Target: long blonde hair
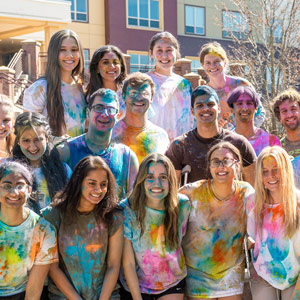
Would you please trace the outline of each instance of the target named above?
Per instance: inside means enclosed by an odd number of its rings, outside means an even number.
[[[298,228],[299,224],[298,223],[299,219],[298,214],[298,203],[294,179],[293,168],[289,156],[285,150],[278,146],[273,146],[264,148],[258,157],[256,166],[255,193],[255,204],[254,211],[256,223],[258,225],[259,235],[261,233],[263,218],[264,205],[271,197],[269,190],[264,187],[263,180],[263,160],[269,157],[273,157],[276,161],[280,178],[280,196],[282,201],[284,216],[284,225],[285,235],[291,238]]]

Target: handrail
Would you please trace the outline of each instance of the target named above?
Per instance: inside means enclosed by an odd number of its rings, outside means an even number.
[[[16,53],[15,53],[13,57],[9,63],[7,67],[11,69],[15,70],[15,76],[17,80],[22,74],[23,72],[23,61],[22,63],[24,52],[26,52],[22,49],[21,49]]]

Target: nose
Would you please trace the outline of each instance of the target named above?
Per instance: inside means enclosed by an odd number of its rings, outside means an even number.
[[[35,143],[32,142],[29,146],[28,150],[32,151],[33,150],[34,151],[35,149],[36,151],[38,147],[37,147]]]
[[[109,117],[108,108],[103,108],[103,112],[102,110],[101,115],[103,115],[107,117]]]

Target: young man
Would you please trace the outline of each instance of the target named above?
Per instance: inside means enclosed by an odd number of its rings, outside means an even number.
[[[227,104],[231,109],[234,115],[236,123],[235,132],[246,137],[254,149],[257,157],[263,149],[268,146],[272,146],[276,145],[281,146],[280,140],[274,135],[268,133],[262,129],[258,128],[254,126],[254,116],[260,103],[259,97],[255,91],[251,88],[247,86],[242,86],[233,90],[228,99],[227,100]]]
[[[283,147],[290,155],[295,157],[300,155],[300,94],[294,89],[290,88],[290,89],[284,91],[275,97],[273,107],[275,115],[277,119],[283,126],[286,132],[286,136],[280,141]]]
[[[150,153],[156,152],[164,154],[169,145],[169,139],[166,131],[163,129],[155,125],[147,119],[148,110],[152,102],[155,90],[155,86],[150,76],[139,72],[129,74],[123,85],[122,94],[126,107],[126,116],[116,124],[113,130],[113,140],[119,143],[125,144],[133,150],[137,156],[140,163]]]
[[[251,145],[245,137],[219,127],[218,122],[218,116],[220,112],[219,99],[215,91],[211,88],[207,86],[199,86],[194,91],[192,95],[191,105],[191,109],[197,124],[196,128],[175,139],[171,144],[166,153],[173,163],[179,180],[182,168],[187,165],[191,166],[191,171],[188,178],[188,182],[193,182],[202,179],[208,178],[208,168],[206,165],[206,156],[210,148],[217,143],[221,141],[227,141],[231,143],[240,150],[243,161],[243,171],[244,179],[253,185],[254,183],[254,175],[256,155]]]
[[[97,155],[104,159],[110,168],[116,180],[118,188],[118,194],[121,200],[131,191],[138,168],[138,161],[136,155],[126,146],[122,144],[113,143],[111,139],[113,127],[115,126],[119,106],[116,93],[108,89],[101,88],[92,94],[89,100],[89,105],[87,115],[89,122],[88,132],[87,133],[70,140],[58,148],[62,159],[66,163],[73,169],[81,159],[89,155]]]

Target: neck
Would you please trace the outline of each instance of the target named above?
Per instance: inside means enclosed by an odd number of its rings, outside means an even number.
[[[117,85],[115,81],[105,81],[104,83],[103,81],[104,88],[109,89],[110,89],[116,92],[117,90]]]
[[[164,199],[162,199],[159,201],[155,201],[149,200],[147,197],[146,201],[146,205],[150,208],[156,210],[165,210],[164,201]]]
[[[29,210],[23,206],[17,208],[8,208],[3,206],[1,207],[0,216],[0,220],[4,223],[9,226],[17,226],[21,224],[27,219],[29,212]]]
[[[72,76],[72,73],[70,72],[61,72],[61,80],[66,83],[68,84],[72,84],[74,80]]]
[[[171,76],[173,73],[172,68],[168,69],[165,69],[156,67],[155,70],[156,72],[162,75],[167,76]]]
[[[124,122],[128,125],[133,127],[140,128],[145,127],[147,120],[146,113],[143,115],[135,115],[128,111],[126,111],[126,115],[124,119]]]
[[[225,73],[223,73],[216,77],[209,77],[209,81],[208,85],[214,89],[221,89],[225,87],[226,85],[226,81],[227,77],[226,77]]]
[[[0,140],[0,158],[7,158],[9,156],[6,149],[6,141],[7,140],[4,139]]]
[[[235,188],[234,181],[232,180],[229,182],[217,182],[214,180],[212,180],[212,188],[214,193],[217,198],[221,198],[219,200],[223,199],[222,198],[226,199],[228,197],[232,196],[235,190]],[[228,198],[227,200],[229,200]]]
[[[94,210],[94,209],[96,205],[89,204],[85,204],[81,203],[84,201],[79,201],[79,204],[77,208],[77,211],[81,213],[89,213]]]
[[[197,132],[201,137],[206,138],[211,138],[215,136],[219,133],[220,129],[216,120],[214,123],[207,123],[209,124],[203,123],[198,123],[197,121]]]
[[[236,121],[236,126],[235,130],[238,134],[242,135],[248,139],[249,138],[255,135],[256,127],[255,129],[253,118],[252,120],[248,122],[244,122]]]
[[[111,142],[112,131],[101,132],[92,130],[89,129],[85,136],[85,141],[89,149],[94,153],[100,153],[107,149]]]
[[[292,130],[288,128],[286,128],[287,139],[292,142],[296,142],[300,140],[300,125],[296,130]]]
[[[270,199],[269,197],[270,204],[277,204],[282,202],[282,198],[280,193],[276,192],[270,192]]]

